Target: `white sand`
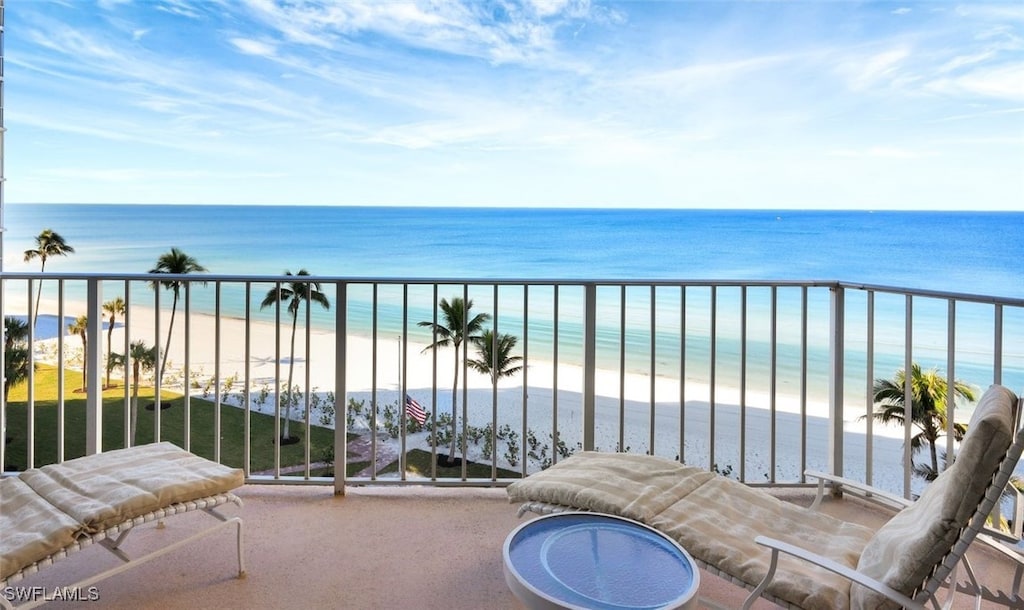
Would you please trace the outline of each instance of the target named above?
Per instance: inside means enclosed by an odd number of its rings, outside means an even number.
[[[244,320],[222,317],[219,332],[213,315],[192,313],[187,323],[192,341],[185,350],[185,314],[178,310],[164,386],[179,392],[186,358],[196,394],[216,376],[233,379],[233,392],[239,392],[246,377],[254,394],[288,383],[290,324],[283,319],[281,336],[276,338],[273,324],[252,321],[247,339]],[[375,387],[378,404],[396,404],[399,398],[399,349],[404,348],[407,391],[430,413],[436,392],[437,414],[450,413],[454,362],[453,348],[438,351],[435,370],[434,353],[421,344],[401,345],[397,336],[378,337],[376,343],[369,337],[350,335],[347,342],[346,382],[349,397],[369,403]],[[709,437],[709,385],[687,381],[683,459],[706,467],[713,441],[716,465],[740,473],[739,390],[716,386],[714,440]],[[531,358],[528,369],[527,427],[548,445],[556,406],[560,436],[571,449],[581,440],[580,421],[583,374],[580,366],[562,364],[557,371],[557,404],[554,398],[555,368],[552,363]],[[777,395],[775,423],[776,481],[795,480],[802,467],[828,469],[828,406],[821,403],[808,404],[807,463],[802,464],[798,397]],[[468,423],[481,428],[493,420],[523,430],[523,374],[501,381],[495,393],[487,376],[469,370],[466,380],[469,394]],[[309,357],[306,353],[306,334],[300,323],[296,339],[293,384],[323,394],[335,389],[335,333],[315,330],[309,333]],[[748,391],[746,398],[745,478],[752,481],[767,480],[772,459],[770,395]],[[625,375],[622,444],[634,452],[651,451],[652,388],[649,376],[629,374]],[[654,454],[676,457],[680,445],[678,380],[658,378],[653,390],[655,427]],[[620,379],[618,371],[596,372],[597,415],[596,446],[603,451],[619,447]],[[874,483],[897,492],[902,483],[902,428],[878,430],[874,438]],[[851,416],[845,424],[844,473],[853,478],[865,478],[864,423]],[[130,340],[156,345],[154,310],[133,305],[128,331]],[[112,335],[113,352],[124,352],[126,329],[120,319]],[[428,448],[426,432],[408,436],[406,448]],[[66,336],[65,353],[81,354],[81,342],[77,336]],[[54,355],[56,339],[51,339],[36,350],[44,357]],[[160,346],[165,344],[170,311],[161,317]],[[273,412],[273,397],[252,408]],[[498,467],[512,466],[498,447]],[[463,373],[460,367],[459,413],[461,419]],[[482,448],[471,444],[470,459],[477,459]],[[54,303],[42,308],[42,312],[57,311]],[[318,423],[318,413],[311,413],[312,423]],[[302,417],[298,408],[292,418]]]

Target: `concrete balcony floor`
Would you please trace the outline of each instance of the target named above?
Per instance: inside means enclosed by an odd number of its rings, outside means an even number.
[[[245,521],[246,579],[235,578],[234,530],[225,530],[97,584],[98,602],[56,602],[50,607],[94,609],[300,608],[503,609],[523,608],[504,583],[501,552],[505,536],[521,522],[502,489],[486,489],[353,487],[337,498],[328,487],[248,485],[239,490],[244,508],[227,507],[223,512],[241,515]],[[59,587],[119,563],[110,553],[94,545],[21,582],[17,586]],[[165,530],[145,526],[132,534],[124,548],[130,553],[159,546],[161,539],[176,540],[214,521],[199,512],[167,519]],[[976,544],[968,556],[986,584],[1006,590],[1012,582],[1012,566]],[[701,594],[707,608],[738,608],[747,594],[743,589],[703,572]],[[825,510],[841,518],[876,525],[885,519],[885,511],[853,498],[825,502]],[[809,491],[776,490],[784,499],[808,504],[812,495]],[[973,608],[973,601],[960,594],[954,608]],[[775,607],[761,599],[756,608]],[[1004,607],[986,602],[982,608]]]

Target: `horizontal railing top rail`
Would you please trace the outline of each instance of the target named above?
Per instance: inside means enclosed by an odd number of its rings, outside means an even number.
[[[728,279],[716,278],[666,279],[662,278],[640,279],[465,277],[413,277],[409,278],[365,276],[317,275],[232,274],[202,273],[183,274],[68,272],[18,272],[0,271],[1,278],[28,280],[77,280],[130,281],[180,281],[190,283],[215,282],[250,282],[254,283],[305,282],[393,285],[422,285],[573,286],[594,285],[598,286],[663,287],[829,287],[953,300],[986,304],[999,304],[1024,307],[1024,298],[876,284],[834,279]]]

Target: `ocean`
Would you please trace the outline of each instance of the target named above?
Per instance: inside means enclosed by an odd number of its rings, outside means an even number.
[[[47,272],[146,273],[171,246],[184,250],[214,274],[273,275],[306,268],[313,275],[376,278],[452,278],[541,280],[833,280],[1024,299],[1024,213],[863,211],[589,209],[258,206],[230,206],[6,204],[3,270],[38,271],[38,261],[24,263],[22,255],[43,228],[53,228],[77,251],[71,256],[48,260]],[[885,346],[901,338],[903,299],[879,297],[880,375],[903,363],[896,349],[886,361]],[[1007,318],[1010,383],[1024,390],[1024,322],[1016,309]],[[637,330],[628,343],[630,369],[645,370],[649,320],[642,293],[627,322]],[[991,347],[991,316],[967,309],[961,333],[967,351]],[[925,303],[915,309],[915,327],[943,329],[927,322],[946,315],[944,303]],[[810,349],[815,362],[825,357],[827,329],[815,320],[810,328]],[[658,338],[658,366],[665,371],[677,370],[671,337]],[[678,301],[678,290],[658,292],[658,309],[670,311]],[[739,357],[734,337],[726,332],[718,357]],[[976,371],[961,367],[957,372],[985,378],[986,356],[979,355]],[[764,333],[754,330],[752,357],[764,355]],[[430,303],[412,311],[413,320],[430,319]],[[570,319],[559,331],[569,345],[576,329]],[[766,307],[766,293],[753,289],[752,307]],[[367,308],[352,318],[368,332],[370,319]],[[827,369],[810,381],[820,394],[827,379]],[[571,290],[561,297],[568,310],[579,300]],[[617,345],[616,331],[608,331],[602,339],[609,345]],[[708,352],[697,340],[693,347],[697,361]],[[725,289],[722,306],[728,309],[735,294]],[[211,308],[210,301],[197,296],[196,309]],[[321,311],[314,323],[328,324],[331,316]],[[664,319],[668,336],[679,323]],[[971,343],[973,324],[978,330],[978,346]],[[781,290],[784,302],[800,295]],[[544,331],[532,331],[534,340],[543,341]],[[600,295],[612,304],[618,292]],[[943,352],[937,349],[933,359],[941,365]],[[738,368],[722,364],[723,376]],[[385,324],[383,333],[402,332]],[[531,319],[541,324],[543,313]],[[707,297],[698,291],[694,301]]]
[[[1024,213],[753,210],[687,210],[257,206],[227,206],[6,204],[3,270],[38,270],[38,262],[24,263],[21,255],[43,228],[53,228],[77,249],[75,255],[49,262],[54,271],[146,272],[171,245],[183,249],[216,274],[273,274],[302,268],[326,276],[672,280],[685,279],[802,279],[836,280],[1024,298],[1024,239]]]

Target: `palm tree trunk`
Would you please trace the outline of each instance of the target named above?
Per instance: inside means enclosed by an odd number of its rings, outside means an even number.
[[[36,305],[33,314],[33,318],[31,321],[31,327],[34,332],[37,320],[41,299],[42,278],[40,279],[37,289],[37,294]],[[41,273],[45,272],[45,258],[42,258]],[[60,329],[63,323],[63,320],[58,320],[58,329]]]
[[[295,342],[297,321],[297,308],[293,315],[293,322],[290,345],[290,357],[288,383],[286,395],[287,399],[284,427],[282,438],[287,439],[291,438],[289,430],[290,412],[292,401],[292,390],[294,363]]]
[[[457,447],[457,397],[459,373],[459,344],[455,342],[455,365],[452,398],[451,438],[451,444],[448,459],[448,464],[454,464]]]
[[[159,374],[159,378],[161,386],[168,358],[172,334],[176,311],[176,307],[178,300],[178,292],[175,290],[172,305],[172,313],[169,324],[166,346],[161,363]]]
[[[84,330],[80,333],[81,341],[82,339],[83,351],[82,380],[82,392],[86,391],[87,385],[87,367],[88,363],[87,336]]]
[[[105,387],[110,387],[111,364],[110,363],[112,339],[112,334],[115,321],[115,315],[112,313],[109,323],[107,340],[106,382]]]
[[[140,366],[137,360],[133,364],[133,368],[132,381],[133,385],[131,405],[130,424],[130,436],[133,447],[136,443],[136,436],[138,413],[138,394],[139,388]]]

